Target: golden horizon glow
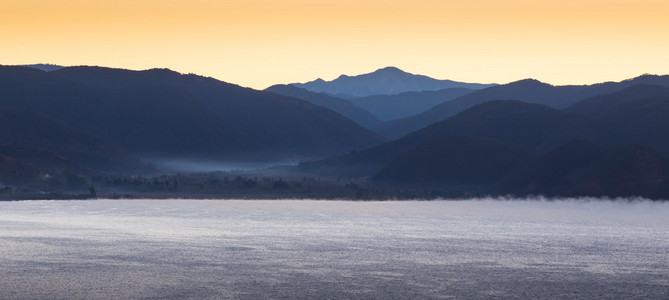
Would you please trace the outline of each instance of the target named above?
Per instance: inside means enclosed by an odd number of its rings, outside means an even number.
[[[487,83],[503,83],[532,77],[553,84],[583,84],[630,78],[644,73],[669,74],[669,40],[666,36],[669,25],[669,2],[656,0],[564,0],[560,1],[498,0],[418,0],[412,1],[382,0],[313,0],[256,0],[234,1],[186,0],[60,0],[0,0],[0,64],[22,64],[45,63],[65,65],[95,65],[133,69],[164,67],[181,72],[211,76],[224,81],[260,89],[279,83],[304,82],[319,78],[330,80],[342,74],[353,75],[367,73],[386,66],[395,66],[406,71],[442,79]]]

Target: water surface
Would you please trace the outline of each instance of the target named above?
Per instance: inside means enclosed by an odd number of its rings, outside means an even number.
[[[487,199],[466,201],[350,202],[343,201],[123,200],[0,202],[0,298],[82,299],[103,298],[127,299],[146,298],[246,299],[289,298],[333,299],[498,298],[662,298],[669,295],[669,203],[642,201],[504,201]]]

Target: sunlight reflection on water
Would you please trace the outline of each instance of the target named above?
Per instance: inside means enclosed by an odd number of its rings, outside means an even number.
[[[248,200],[116,200],[0,202],[0,298],[244,298],[488,298],[492,297],[545,298],[660,298],[669,292],[669,203],[642,201],[594,201],[590,199],[555,201],[506,201],[486,199],[465,201],[364,202],[295,200],[272,201]]]

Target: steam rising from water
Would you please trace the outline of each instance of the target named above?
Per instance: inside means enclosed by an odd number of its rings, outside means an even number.
[[[116,200],[4,202],[0,207],[0,298],[249,298],[446,298],[455,297],[586,298],[629,297],[660,298],[669,293],[669,203],[644,201],[601,201],[586,198],[558,201],[506,201],[487,199],[469,201],[381,202],[303,201]]]

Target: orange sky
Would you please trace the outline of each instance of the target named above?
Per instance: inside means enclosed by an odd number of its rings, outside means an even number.
[[[65,65],[96,65],[137,69],[165,67],[186,73],[195,73],[254,88],[264,88],[275,83],[303,82],[317,78],[332,79],[343,73],[353,75],[392,65],[413,73],[425,74],[437,78],[476,82],[507,82],[530,77],[555,84],[588,83],[624,79],[646,73],[669,74],[669,0],[563,0],[559,1],[499,0],[418,0],[408,1],[386,0],[250,0],[240,1],[180,0],[0,0],[0,64],[51,63]]]

